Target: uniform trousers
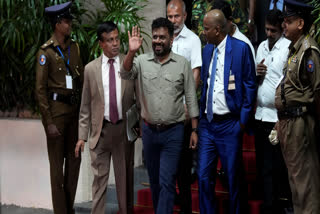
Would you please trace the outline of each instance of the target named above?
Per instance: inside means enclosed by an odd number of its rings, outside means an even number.
[[[55,214],[74,214],[75,212],[73,208],[75,197],[78,180],[79,172],[80,168],[81,158],[75,158],[74,150],[77,142],[78,136],[78,116],[70,115],[66,115],[54,118],[53,117],[53,122],[61,134],[60,136],[52,138],[47,136],[47,142],[48,154],[50,166],[50,177],[51,183],[52,197],[53,209]]]
[[[315,116],[308,114],[303,116],[289,119],[279,119],[278,134],[283,155],[288,171],[289,181],[291,189],[293,206],[295,214],[311,214],[320,213],[320,170],[318,148],[319,140],[316,136],[320,129],[316,125]]]
[[[152,195],[152,198],[155,214],[168,214],[173,213],[174,200],[176,189],[176,175],[183,143],[184,139],[184,126],[182,122],[164,131],[158,131],[151,128],[143,122],[142,131],[142,137],[144,149],[145,162],[147,167]]]
[[[216,171],[218,158],[220,158],[222,166],[228,181],[228,185],[230,205],[229,213],[236,214],[241,213],[241,190],[240,186],[243,182],[241,175],[242,175],[242,142],[240,138],[242,134],[239,121],[238,119],[228,119],[218,122],[213,121],[209,123],[205,116],[199,121],[198,167],[198,172],[197,170],[199,186],[199,196],[200,214],[212,214],[217,213],[217,205],[215,197]]]
[[[119,214],[129,214],[133,213],[133,178],[134,156],[134,142],[128,142],[126,132],[126,123],[123,121],[118,121],[117,125],[109,122],[104,122],[98,143],[94,149],[90,149],[91,161],[91,165],[93,169],[94,178],[92,186],[92,196],[93,200],[92,205],[92,214],[105,214],[106,197],[107,187],[109,175],[111,159],[112,157],[113,163],[117,196],[119,207]]]

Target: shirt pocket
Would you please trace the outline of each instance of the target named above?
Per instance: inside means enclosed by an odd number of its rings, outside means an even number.
[[[151,72],[144,72],[142,73],[143,91],[144,91],[148,93],[152,93],[156,91],[157,90],[156,87],[158,84],[156,83],[157,81],[157,73]]]
[[[165,84],[164,89],[166,94],[171,95],[175,95],[183,90],[183,82],[180,76],[176,74],[175,74],[168,73],[164,75]]]

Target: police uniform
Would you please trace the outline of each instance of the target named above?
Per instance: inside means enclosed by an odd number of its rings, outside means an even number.
[[[303,214],[320,213],[320,176],[319,155],[317,149],[319,138],[317,134],[319,130],[318,124],[319,116],[316,111],[320,108],[319,102],[320,94],[320,61],[319,63],[320,51],[316,42],[308,35],[303,34],[296,43],[290,45],[289,50],[288,62],[284,70],[284,77],[278,86],[276,92],[275,105],[278,111],[279,122],[277,131],[282,151],[288,170],[290,184],[294,209],[294,213]],[[286,16],[294,15],[304,17],[299,11],[311,11],[309,6],[300,2],[291,0],[286,2]]]
[[[39,105],[43,123],[47,137],[47,144],[50,167],[50,176],[51,182],[52,198],[54,213],[59,214],[67,214],[74,213],[73,205],[74,201],[79,173],[81,158],[75,158],[74,151],[78,136],[78,120],[80,101],[80,97],[83,80],[83,67],[80,56],[78,44],[70,39],[67,40],[65,50],[61,47],[54,34],[45,44],[43,44],[37,54],[36,77],[36,94]],[[56,22],[61,18],[71,19],[69,9],[71,5],[71,1],[66,3],[46,8],[46,14],[50,16],[51,21]],[[57,128],[61,135],[57,137],[48,137],[48,125],[54,124]]]

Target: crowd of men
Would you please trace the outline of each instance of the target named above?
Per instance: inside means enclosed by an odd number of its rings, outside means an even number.
[[[284,0],[281,7],[277,7],[278,1],[272,1],[266,17],[264,27],[267,39],[259,44],[256,52],[248,38],[240,31],[233,18],[233,11],[230,2],[223,0],[213,2],[209,11],[205,11],[201,21],[205,43],[185,25],[187,16],[185,3],[181,0],[171,0],[167,5],[167,18],[155,18],[152,23],[152,52],[138,55],[138,51],[142,45],[140,30],[136,25],[129,34],[128,53],[120,53],[120,39],[118,26],[110,20],[100,24],[97,30],[97,40],[102,51],[102,55],[83,67],[77,43],[70,39],[72,21],[71,2],[49,7],[45,10],[53,29],[52,37],[38,50],[36,77],[36,93],[47,138],[53,207],[55,214],[74,214],[74,202],[81,159],[81,152],[88,141],[94,178],[92,186],[92,214],[104,213],[111,158],[113,159],[117,194],[120,214],[133,213],[133,183],[134,143],[129,141],[127,135],[127,112],[135,103],[139,107],[141,119],[141,131],[145,162],[149,177],[155,214],[172,214],[175,200],[179,198],[180,213],[192,214],[191,199],[192,168],[195,159],[199,193],[200,214],[217,213],[217,202],[215,195],[217,164],[219,158],[225,175],[229,196],[229,212],[233,214],[248,213],[242,158],[242,146],[243,132],[254,132],[259,186],[263,203],[261,213],[286,213],[290,207],[285,209],[278,202],[283,197],[291,201],[294,214],[320,214],[320,177],[319,144],[320,98],[320,48],[309,33],[312,22],[310,14],[313,8],[301,0]],[[179,197],[176,193],[176,182],[179,188]],[[196,91],[201,90],[199,99]]]

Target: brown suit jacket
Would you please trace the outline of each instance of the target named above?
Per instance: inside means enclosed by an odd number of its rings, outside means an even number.
[[[82,94],[82,98],[80,110],[79,121],[79,139],[89,141],[89,145],[90,149],[94,149],[96,146],[99,139],[103,123],[104,117],[104,92],[103,88],[101,67],[102,65],[102,55],[100,57],[92,61],[85,66],[84,77],[84,81]],[[125,80],[121,79],[122,115],[123,120],[126,122],[126,113],[129,108],[135,103],[135,84],[134,80]],[[124,55],[120,53],[120,64],[123,64]],[[90,129],[90,137],[88,135]]]

